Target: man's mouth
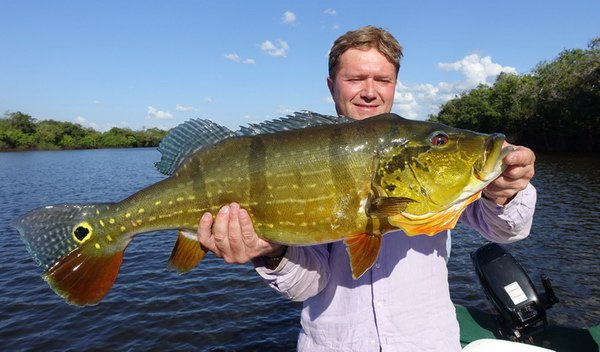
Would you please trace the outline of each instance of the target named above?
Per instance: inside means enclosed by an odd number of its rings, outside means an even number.
[[[370,105],[356,104],[354,105],[360,109],[369,110],[374,110],[378,108],[378,105]]]

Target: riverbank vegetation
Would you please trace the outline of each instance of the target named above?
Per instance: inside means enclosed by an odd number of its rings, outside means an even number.
[[[483,132],[501,132],[507,135],[507,139],[515,144],[528,146],[536,151],[563,152],[589,152],[600,151],[600,37],[591,40],[587,49],[563,50],[554,61],[540,63],[530,74],[517,75],[509,74],[500,74],[493,86],[482,85],[455,98],[442,105],[439,114],[430,117],[431,121],[436,121],[453,126]]]
[[[461,128],[488,133],[499,132],[506,134],[509,141],[515,144],[527,146],[537,151],[562,152],[589,152],[600,151],[600,37],[591,40],[587,49],[564,50],[552,61],[539,63],[530,74],[500,74],[493,86],[481,85],[474,89],[463,93],[442,105],[439,114],[429,116],[430,120]],[[50,120],[38,121],[26,114],[19,112],[7,113],[0,120],[0,150],[117,148],[130,147],[155,147],[168,132],[155,128],[138,131],[115,127],[103,133],[73,123]]]
[[[140,131],[134,131],[130,129],[114,127],[105,132],[99,132],[89,128],[85,128],[78,124],[51,120],[43,120],[39,121],[26,114],[19,112],[5,113],[4,118],[0,118],[0,150],[28,150],[77,149],[118,148],[147,147],[156,147],[168,132],[157,128],[152,128]]]

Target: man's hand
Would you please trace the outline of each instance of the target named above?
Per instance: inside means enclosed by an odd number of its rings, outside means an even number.
[[[254,230],[251,218],[246,210],[240,208],[239,204],[235,203],[231,204],[222,208],[217,214],[213,224],[213,216],[209,213],[205,213],[201,219],[198,228],[198,239],[203,247],[213,252],[217,257],[221,257],[228,263],[245,263],[254,258],[260,256],[277,256],[284,253],[286,247],[281,245],[268,242],[260,239]]]
[[[515,149],[504,158],[504,162],[507,166],[503,173],[486,187],[483,191],[483,197],[493,201],[497,204],[502,205],[506,204],[520,191],[525,189],[534,175],[534,169],[535,155],[531,149],[521,146],[514,146],[504,141],[504,147],[511,146]]]

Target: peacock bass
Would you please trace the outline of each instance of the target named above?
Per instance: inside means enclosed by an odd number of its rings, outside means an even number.
[[[433,235],[443,230],[453,228],[465,207],[479,197],[482,189],[503,171],[502,160],[511,148],[502,148],[504,136],[499,134],[486,135],[429,122],[408,120],[394,114],[385,114],[360,121],[302,111],[286,118],[250,125],[235,132],[208,120],[191,120],[173,129],[159,146],[163,158],[155,166],[168,177],[116,203],[75,205],[71,204],[52,205],[33,210],[13,222],[32,256],[45,271],[43,277],[56,292],[70,303],[80,305],[96,304],[107,294],[118,273],[125,249],[135,235],[156,230],[179,229],[179,236],[169,260],[170,267],[184,273],[196,266],[204,255],[196,236],[187,232],[196,231],[200,216],[205,212],[215,213],[224,205],[235,201],[248,211],[258,235],[265,240],[292,246],[304,246],[343,240],[347,246],[353,276],[358,279],[377,259],[383,233],[401,229],[409,236],[421,234]]]

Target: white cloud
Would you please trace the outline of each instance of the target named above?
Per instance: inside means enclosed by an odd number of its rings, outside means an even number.
[[[282,18],[282,23],[285,24],[292,24],[294,23],[296,19],[296,16],[293,12],[287,11],[283,13]]]
[[[224,57],[228,60],[232,61],[233,62],[241,62],[245,64],[256,64],[256,62],[255,60],[251,58],[245,59],[242,62],[242,59],[238,54],[234,53],[228,53],[230,54],[225,54]]]
[[[329,96],[325,98],[323,98],[323,102],[330,104],[335,104],[334,100],[333,99],[330,94],[330,96]]]
[[[291,114],[295,111],[293,108],[283,106],[279,106],[277,110],[277,113],[281,116],[285,116]]]
[[[288,44],[284,40],[278,39],[277,42],[278,45],[273,44],[270,40],[267,40],[260,45],[260,49],[270,55],[276,57],[286,57],[287,55],[287,51],[289,48]]]
[[[239,62],[241,60],[239,56],[235,53],[228,53],[230,54],[225,54],[224,57],[228,60],[235,62]]]
[[[97,124],[88,120],[81,116],[78,116],[74,119],[76,123],[77,123],[84,127],[89,127],[95,130],[97,130]]]
[[[330,8],[326,9],[323,13],[329,15],[336,15],[337,13],[335,9]]]
[[[396,91],[394,99],[394,111],[406,118],[413,119],[419,118],[418,113],[418,104],[413,93],[409,88],[405,86],[400,82],[398,82]]]
[[[494,82],[489,79],[495,79],[501,72],[517,74],[516,68],[507,66],[505,67],[493,62],[490,56],[486,56],[482,58],[477,54],[469,54],[461,60],[451,63],[439,63],[438,67],[443,70],[450,71],[457,71],[465,75],[467,84],[491,84]]]
[[[151,106],[148,106],[148,109],[146,117],[148,119],[173,119],[173,115],[169,112],[161,111]]]
[[[210,103],[214,102],[213,101],[212,97],[205,97],[204,100],[205,102],[210,104]]]
[[[185,112],[199,112],[200,110],[201,109],[196,107],[190,106],[185,106],[178,104],[176,104],[176,111]]]
[[[463,79],[453,82],[439,82],[435,84],[430,83],[410,84],[404,84],[399,81],[396,88],[393,111],[407,118],[423,120],[427,119],[429,114],[437,114],[441,105],[454,98],[463,92],[477,87],[480,84],[492,85],[499,73],[503,72],[517,74],[516,68],[493,63],[491,57],[487,56],[482,58],[475,54],[471,54],[458,61],[451,63],[439,63],[438,68],[449,71],[456,71],[463,75]]]

